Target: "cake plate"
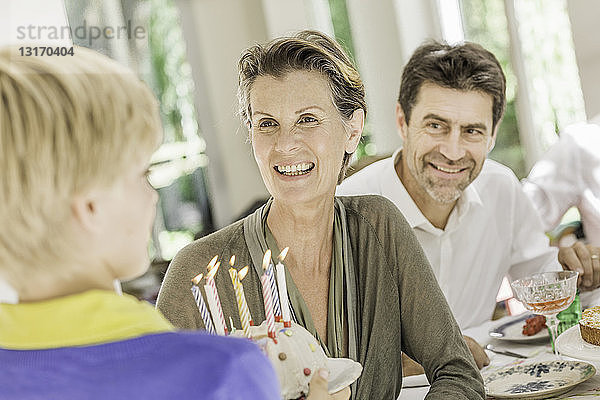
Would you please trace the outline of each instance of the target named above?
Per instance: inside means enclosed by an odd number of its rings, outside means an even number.
[[[564,332],[556,339],[556,346],[561,354],[567,356],[577,359],[598,362],[600,362],[600,346],[596,346],[586,342],[582,339],[580,334],[579,325],[577,324]]]
[[[326,361],[330,373],[328,385],[328,393],[332,394],[352,384],[362,373],[362,368],[361,364],[353,360],[345,358],[328,358]]]

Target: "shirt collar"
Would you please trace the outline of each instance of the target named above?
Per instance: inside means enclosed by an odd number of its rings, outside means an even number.
[[[156,310],[149,304],[128,295],[119,296],[115,292],[100,290],[93,290],[82,293],[38,302],[0,305],[0,347],[12,349],[41,349],[96,344],[126,339],[147,334],[174,330],[173,326]]]
[[[455,226],[459,224],[464,217],[466,215],[473,209],[479,206],[483,206],[483,204],[480,195],[477,190],[476,186],[474,184],[477,179],[476,177],[475,181],[470,184],[464,189],[455,206],[450,216],[447,226]]]
[[[445,231],[435,228],[422,213],[400,180],[395,169],[395,165],[401,156],[402,148],[400,146],[386,162],[388,163],[380,179],[383,183],[381,189],[382,195],[392,200],[401,211],[409,224],[411,228],[420,227],[434,233],[440,234]],[[473,182],[463,191],[460,197],[450,215],[448,223],[446,226],[446,232],[450,228],[458,225],[463,218],[469,211],[471,207],[483,205],[481,198]],[[390,184],[387,182],[398,182],[398,184]]]
[[[396,172],[395,165],[401,155],[402,147],[395,151],[391,157],[386,160],[387,165],[384,169],[380,179],[382,183],[381,188],[381,194],[385,197],[393,201],[397,207],[402,213],[412,229],[418,226],[430,224],[421,212],[407,191]],[[397,184],[389,184],[392,182],[397,182]]]

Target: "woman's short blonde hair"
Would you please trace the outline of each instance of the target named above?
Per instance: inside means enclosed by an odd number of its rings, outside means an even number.
[[[68,248],[70,235],[66,228],[71,220],[70,203],[73,196],[91,188],[108,186],[124,171],[140,161],[140,157],[149,157],[161,141],[162,132],[157,102],[149,88],[130,70],[102,55],[88,49],[76,47],[74,56],[56,57],[21,57],[15,47],[0,48],[0,274],[10,282],[22,282],[23,278],[36,271],[19,271],[13,265],[59,266],[52,264],[60,260],[61,251]]]

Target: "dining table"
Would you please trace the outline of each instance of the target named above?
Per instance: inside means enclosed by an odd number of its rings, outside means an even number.
[[[496,350],[511,352],[525,356],[527,358],[518,358],[485,350],[490,360],[490,364],[481,370],[484,380],[487,375],[506,367],[529,363],[552,361],[557,359],[553,352],[549,339],[545,341],[538,341],[518,342],[494,338],[488,333],[495,327],[501,326],[509,321],[514,320],[515,316],[507,316],[497,320],[485,322],[481,325],[463,330],[463,334],[471,337],[484,347],[489,344]],[[561,355],[563,360],[583,361],[593,365],[596,369],[596,373],[593,377],[577,385],[567,392],[549,399],[600,399],[600,361],[581,360],[563,355]],[[403,379],[403,387],[397,400],[423,400],[428,393],[429,385],[425,375],[408,376]]]

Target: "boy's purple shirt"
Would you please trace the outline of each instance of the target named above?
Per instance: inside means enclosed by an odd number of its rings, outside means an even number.
[[[0,400],[54,400],[87,399],[92,400],[125,399],[195,399],[243,399],[280,400],[279,387],[275,373],[269,362],[256,345],[245,339],[226,338],[199,332],[168,332],[148,335],[122,341],[87,346],[37,350],[12,350],[0,349]]]

